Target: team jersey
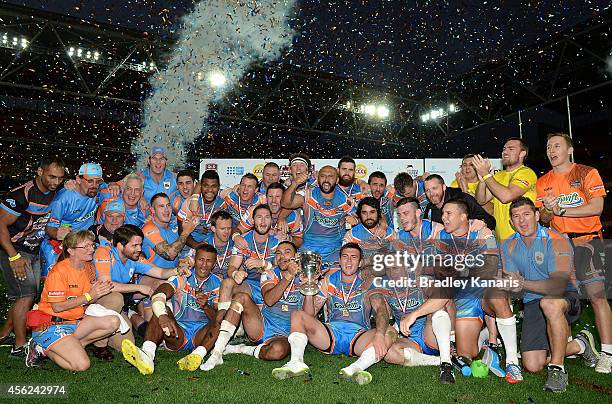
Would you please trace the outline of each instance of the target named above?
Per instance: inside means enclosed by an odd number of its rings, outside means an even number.
[[[431,253],[433,246],[433,237],[443,228],[439,223],[433,222],[428,219],[422,219],[419,231],[418,230],[419,236],[413,236],[410,232],[403,229],[397,231],[395,240],[391,243],[394,251],[406,251],[410,254],[414,255]]]
[[[537,177],[534,171],[523,165],[518,168],[510,172],[505,170],[499,171],[494,174],[494,178],[497,182],[507,187],[511,184],[515,184],[525,191],[524,196],[533,201],[536,199],[536,185]],[[514,234],[515,231],[510,222],[510,216],[509,209],[510,203],[502,203],[494,196],[492,200],[494,211],[493,215],[496,221],[495,233],[497,240],[502,241]]]
[[[198,294],[203,294],[207,295],[207,304],[212,307],[216,306],[218,303],[221,280],[218,276],[211,274],[203,281],[198,281],[195,275],[196,271],[193,267],[190,276],[174,276],[168,279],[167,283],[173,287],[174,293],[170,300],[174,317],[177,321],[182,323],[189,322],[197,322],[203,325],[207,324],[209,320],[201,306],[197,301]]]
[[[227,272],[230,260],[234,246],[233,240],[230,238],[226,244],[217,244],[214,239],[214,234],[211,232],[204,236],[202,241],[213,246],[217,252],[217,256],[215,265],[212,272],[217,275],[222,279],[227,278]]]
[[[147,203],[151,204],[151,199],[155,194],[160,193],[164,193],[168,195],[172,194],[173,192],[177,191],[176,184],[176,175],[167,169],[165,169],[160,182],[159,183],[152,177],[148,168],[141,170],[141,173],[144,177],[144,197]]]
[[[486,227],[478,231],[469,229],[467,235],[460,237],[456,237],[442,229],[433,237],[433,252],[438,255],[445,256],[445,255],[462,256],[462,263],[458,265],[459,261],[454,259],[456,271],[468,271],[472,269],[468,264],[473,264],[473,268],[478,269],[479,258],[482,259],[488,255],[498,256],[499,252],[495,237],[491,230]],[[464,299],[469,299],[482,296],[483,288],[469,285],[464,289],[460,289],[455,292],[455,300]],[[498,262],[498,268],[501,267],[501,262]],[[464,257],[471,257],[469,260]]]
[[[338,251],[341,246],[343,237],[345,230],[342,222],[347,215],[355,211],[355,207],[343,192],[336,188],[334,195],[330,200],[323,197],[320,188],[317,186],[306,190],[304,197],[303,211],[304,233],[304,242],[301,248],[302,251],[310,250],[326,256],[332,255]]]
[[[232,255],[238,255],[243,257],[242,266],[241,265],[242,270],[246,271],[248,275],[247,280],[259,282],[262,274],[255,268],[253,270],[249,270],[245,265],[246,261],[250,258],[264,259],[274,265],[274,261],[276,249],[279,243],[278,239],[274,235],[270,234],[264,243],[256,243],[254,239],[254,229],[242,235],[248,245],[248,249],[239,249],[238,247],[234,246],[232,250]]]
[[[71,309],[60,312],[53,311],[52,303],[58,303],[77,298],[87,293],[91,290],[91,285],[95,280],[94,272],[92,263],[87,262],[82,270],[75,269],[71,264],[69,259],[65,259],[55,264],[50,271],[45,281],[40,301],[38,304],[38,310],[50,315],[58,317],[67,320],[75,320],[83,318],[85,307],[80,305]]]
[[[348,187],[344,187],[339,184],[337,184],[337,188],[346,196],[353,199],[354,201],[358,202],[363,198],[363,194],[362,189],[360,185],[354,182],[349,186]]]
[[[113,233],[106,229],[105,224],[95,224],[88,229],[95,235],[95,243],[99,246],[108,246],[112,244]]]
[[[292,284],[286,288],[281,297],[274,305],[270,306],[264,304],[262,308],[262,316],[279,327],[285,328],[289,331],[291,312],[302,309],[304,297],[299,288],[300,280],[296,275]],[[275,286],[281,281],[283,276],[279,268],[275,267],[274,269],[266,271],[261,275],[260,284],[262,289],[267,285]]]
[[[380,205],[382,215],[384,216],[386,221],[389,226],[395,228],[394,223],[394,210],[393,195],[390,190],[386,189],[384,195],[378,200]]]
[[[479,181],[475,181],[477,182],[469,182],[467,183],[468,189],[468,193],[469,193],[474,196],[476,193],[477,188],[479,183]],[[450,186],[450,187],[457,188],[461,188],[456,179],[454,180],[453,180]]]
[[[58,228],[64,225],[70,226],[72,231],[86,230],[94,224],[95,215],[97,207],[97,197],[82,196],[79,192],[64,188],[58,192],[56,196],[50,205],[50,217],[47,226],[54,228]]]
[[[163,268],[173,268],[177,267],[179,256],[172,260],[167,260],[156,253],[154,249],[156,245],[165,241],[166,243],[171,244],[178,240],[179,236],[178,231],[178,224],[175,217],[172,218],[167,227],[165,227],[159,224],[151,217],[145,221],[143,228],[144,237],[142,245],[142,252],[146,258],[146,261],[156,266]]]
[[[44,193],[37,187],[36,180],[32,180],[10,191],[0,199],[0,208],[17,218],[13,224],[8,226],[8,230],[11,242],[16,250],[35,254],[39,251],[40,244],[45,234],[45,228],[49,220],[50,204],[56,193],[51,191]]]
[[[139,274],[146,275],[154,266],[141,260],[135,261],[128,259],[123,263],[115,246],[104,246],[98,248],[94,255],[94,266],[97,279],[102,276],[110,279],[114,282],[125,284],[130,283],[134,274]]]
[[[302,237],[304,232],[302,218],[299,211],[292,210],[285,219],[288,229],[287,235],[294,237]],[[254,225],[253,212],[255,207],[251,206],[248,210],[246,215],[242,218],[240,223],[242,227],[248,230],[252,229]],[[280,235],[280,230],[278,227],[278,215],[273,215],[272,218],[271,233],[275,235],[280,239],[284,238],[285,235]]]
[[[249,204],[241,200],[240,196],[235,191],[231,190],[224,196],[224,200],[227,205],[226,210],[231,214],[232,218],[233,227],[237,226],[240,222],[243,216],[247,214],[247,210],[252,206],[257,206],[265,203],[265,195],[256,192]]]
[[[370,288],[362,282],[361,276],[358,274],[352,283],[346,283],[342,282],[341,277],[342,271],[338,270],[326,276],[321,287],[323,294],[326,298],[326,307],[328,315],[328,322],[340,321],[343,322],[351,322],[359,325],[366,329],[370,329],[369,316],[369,304],[366,300]]]
[[[551,274],[558,271],[568,273],[569,277],[567,290],[575,292],[575,274],[573,270],[573,249],[566,236],[554,230],[543,227],[538,224],[536,235],[530,246],[526,245],[518,232],[502,243],[502,259],[504,272],[518,272],[527,280],[544,280],[550,278]],[[541,299],[543,295],[526,290],[523,299],[524,303]]]
[[[603,182],[596,168],[578,164],[573,164],[571,170],[565,173],[557,174],[552,170],[538,179],[536,187],[537,193],[536,206],[542,206],[542,198],[550,194],[558,197],[560,208],[567,208],[578,207],[590,202],[593,197],[605,197],[606,193]],[[599,216],[593,216],[576,218],[568,217],[554,216],[551,223],[551,227],[556,230],[563,233],[589,233],[598,232],[603,228]],[[594,238],[592,234],[589,238]]]
[[[174,216],[178,215],[178,213],[185,200],[185,199],[182,195],[178,189],[177,190],[170,194],[169,197],[173,211]]]
[[[346,234],[344,238],[344,244],[351,243],[356,243],[362,248],[363,259],[367,259],[378,253],[386,250],[390,250],[392,240],[395,239],[393,230],[391,226],[387,227],[385,236],[382,238],[374,234],[361,223],[358,224],[358,225],[350,229]]]
[[[124,224],[129,224],[134,225],[140,228],[144,225],[145,220],[149,217],[149,210],[146,208],[142,208],[139,203],[134,209],[127,209],[126,205],[126,213],[124,221]],[[121,196],[118,197],[112,198],[109,197],[104,199],[99,205],[96,215],[96,220],[95,222],[100,224],[104,222],[102,217],[105,209],[107,205],[110,201],[119,199]]]
[[[196,228],[191,232],[191,236],[195,241],[197,243],[204,241],[205,237],[211,230],[210,218],[218,211],[227,209],[227,203],[218,194],[210,204],[204,202],[204,198],[199,194],[193,194],[190,198],[185,200],[178,212],[177,217],[181,222],[192,219],[194,215],[200,216],[200,222]]]
[[[391,315],[398,327],[402,317],[411,313],[419,308],[425,301],[425,299],[421,288],[405,286],[404,287],[386,286],[383,291],[383,294],[391,310]],[[420,328],[425,324],[427,316],[423,316],[418,318],[413,326]],[[389,278],[385,275],[383,278],[383,285],[389,285]],[[412,275],[411,280],[416,281],[416,278]]]

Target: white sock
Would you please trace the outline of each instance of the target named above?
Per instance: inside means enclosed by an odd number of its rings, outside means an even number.
[[[155,359],[155,357],[157,346],[154,342],[150,341],[144,341],[142,347],[142,351],[153,360]]]
[[[573,341],[577,342],[580,348],[579,352],[575,353],[579,355],[584,353],[586,349],[586,346],[584,342],[579,339],[575,339],[574,337]]]
[[[252,355],[256,358],[259,359],[259,355],[260,351],[263,346],[263,344],[259,344],[261,345],[257,345],[253,351]]]
[[[197,346],[192,352],[192,354],[195,354],[203,358],[205,357],[207,352],[206,348],[202,346]]]
[[[138,314],[138,313],[130,308],[129,310],[128,308],[128,314],[127,312],[128,319],[131,319],[133,315]]]
[[[555,366],[561,368],[562,371],[565,372],[565,369],[563,364],[559,365],[551,363],[549,363],[549,366]]]
[[[450,317],[446,311],[440,310],[432,314],[432,329],[437,341],[441,362],[451,363],[451,358],[450,342],[451,324]]]
[[[509,318],[496,318],[496,322],[499,333],[503,341],[506,357],[506,363],[518,365],[518,345],[517,340],[516,319],[514,315]]]
[[[362,371],[367,369],[374,364],[378,362],[376,359],[376,355],[374,347],[370,346],[372,347],[367,348],[355,362],[348,367],[354,371]]]
[[[307,345],[308,341],[306,334],[298,332],[292,332],[288,337],[288,341],[290,345],[291,349],[291,353],[290,362],[297,362],[304,363],[303,357],[305,349]]]
[[[440,357],[436,356],[426,355],[419,352],[412,348],[404,348],[404,356],[408,362],[408,358],[411,358],[410,365],[415,366],[431,366],[440,365]],[[405,362],[405,366],[407,365]]]
[[[606,352],[608,354],[612,354],[612,344],[606,344],[602,343],[601,346],[601,351]]]
[[[489,340],[489,331],[487,327],[484,327],[480,332],[478,339],[478,344],[479,352],[484,346],[485,344],[486,343],[484,342]]]
[[[221,323],[219,335],[215,343],[213,350],[214,351],[222,355],[223,352],[230,339],[231,339],[237,327],[225,319]]]

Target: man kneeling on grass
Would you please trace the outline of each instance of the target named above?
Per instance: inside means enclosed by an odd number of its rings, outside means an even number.
[[[172,277],[158,287],[152,295],[152,304],[153,316],[146,329],[143,345],[141,349],[127,339],[122,342],[122,351],[125,359],[144,375],[152,374],[154,370],[154,360],[157,347],[163,341],[169,351],[192,350],[191,354],[176,362],[181,370],[195,371],[200,365],[203,358],[214,343],[219,333],[219,324],[215,321],[221,278],[211,273],[216,261],[217,254],[215,248],[208,244],[201,244],[196,248],[194,269],[190,275]]]

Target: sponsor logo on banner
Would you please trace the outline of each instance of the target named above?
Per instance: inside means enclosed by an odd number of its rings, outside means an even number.
[[[253,173],[258,179],[262,179],[263,174],[264,164],[256,164],[253,168]]]
[[[226,173],[228,175],[244,175],[244,171],[245,171],[244,167],[240,166],[229,166],[228,168],[227,166]]]
[[[218,169],[218,165],[215,163],[206,163],[205,166],[205,170],[212,170],[217,171]]]
[[[368,171],[367,167],[363,164],[357,164],[355,170],[355,177],[361,179],[367,176],[368,172]]]
[[[280,176],[282,180],[285,180],[290,178],[291,177],[290,166],[288,165],[281,165],[280,168]]]
[[[419,170],[415,168],[412,164],[408,164],[406,167],[406,171],[410,176],[414,178],[418,176],[419,174]]]

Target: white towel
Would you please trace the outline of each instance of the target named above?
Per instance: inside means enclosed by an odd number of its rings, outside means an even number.
[[[120,325],[119,329],[121,334],[127,333],[131,328],[125,319],[118,313],[103,306],[99,304],[90,304],[85,311],[85,315],[97,317],[109,316],[112,315],[117,316],[120,320]]]

